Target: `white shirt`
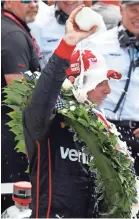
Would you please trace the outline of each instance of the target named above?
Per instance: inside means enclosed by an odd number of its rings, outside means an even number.
[[[60,41],[63,37],[65,32],[65,26],[58,23],[54,15],[54,5],[50,6],[48,6],[48,11],[46,11],[47,15],[47,17],[41,17],[42,22],[38,21],[33,22],[30,26],[32,35],[34,36],[39,46],[40,50],[40,51],[43,55],[44,56],[40,63],[42,68],[43,68],[54,51],[60,42]],[[41,14],[41,11],[40,12]]]
[[[62,25],[58,23],[55,17],[55,5],[51,5],[53,6],[47,6],[47,8],[45,16],[44,15],[44,9],[41,7],[39,10],[38,14],[38,18],[31,24],[29,24],[30,29],[31,27],[31,32],[32,34],[35,38],[40,48],[40,52],[44,55],[44,57],[40,62],[42,68],[43,68],[49,59],[52,54],[59,44],[62,38],[64,37],[65,33],[65,25]],[[105,31],[106,31],[106,27],[103,21],[100,29],[97,34],[97,35]]]
[[[125,99],[124,106],[123,107],[123,102],[121,104],[119,109],[116,113],[112,113],[115,108],[124,89],[126,82],[128,72],[130,63],[130,58],[127,49],[120,48],[119,42],[118,39],[118,27],[116,27],[106,32],[102,35],[97,37],[98,38],[93,37],[89,39],[91,40],[85,45],[88,47],[92,49],[93,51],[93,49],[103,55],[106,61],[106,63],[110,69],[115,70],[121,73],[123,77],[119,80],[117,80],[111,79],[109,82],[111,90],[111,93],[110,93],[102,106],[104,108],[106,117],[113,120],[128,120],[139,121],[139,67],[137,67],[132,71],[131,76],[130,82],[127,94]],[[123,109],[122,111],[122,105]]]

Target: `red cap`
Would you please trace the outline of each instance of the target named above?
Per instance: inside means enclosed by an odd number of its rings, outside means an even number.
[[[70,62],[70,66],[67,70],[66,72],[68,76],[73,75],[75,75],[80,74],[81,70],[80,52],[81,51],[78,50],[74,51],[71,57]],[[93,62],[97,62],[97,59],[95,55],[89,50],[84,50],[82,54],[81,53],[82,57],[85,71],[86,69],[87,71],[90,67],[90,61]]]
[[[81,55],[82,57],[83,62],[84,66],[84,70],[87,71],[88,69],[92,69],[92,74],[93,72],[93,65],[91,64],[94,64],[98,62],[98,64],[97,68],[106,68],[106,66],[103,56],[101,61],[101,56],[97,57],[97,55],[91,52],[93,51],[89,50],[85,49],[87,50],[83,50]],[[67,76],[70,76],[79,75],[81,71],[80,51],[81,50],[75,50],[77,51],[74,51],[71,57],[70,62],[70,67],[66,70]],[[107,78],[120,79],[121,79],[122,75],[119,73],[113,70],[108,70],[107,73]],[[100,66],[99,64],[100,62]],[[99,72],[99,69],[98,70]]]

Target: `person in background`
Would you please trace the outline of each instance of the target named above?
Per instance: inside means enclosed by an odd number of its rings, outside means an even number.
[[[32,23],[29,24],[30,29],[32,34],[35,38],[39,46],[42,57],[40,60],[40,64],[42,68],[44,67],[47,62],[60,41],[63,37],[65,33],[65,24],[70,14],[73,10],[84,2],[85,6],[90,6],[92,5],[92,1],[80,1],[82,0],[70,1],[71,0],[63,1],[59,0],[54,2],[56,3],[48,7],[47,12],[47,17],[42,15],[41,10],[39,11],[40,15],[40,19],[36,19],[36,21]],[[103,28],[99,31],[103,33],[106,29],[105,25],[103,22]]]
[[[34,21],[38,11],[38,4],[37,0],[15,0],[17,1],[9,0],[5,0],[3,3],[2,15],[1,20],[1,84],[2,89],[9,84],[14,80],[22,78],[20,72],[24,72],[29,70],[36,71],[40,69],[39,67],[38,48],[35,42],[30,33],[27,23]],[[25,172],[27,168],[28,164],[26,157],[23,153],[17,153],[17,149],[15,147],[17,143],[14,139],[15,137],[6,124],[9,122],[9,118],[7,114],[11,111],[7,107],[2,105],[1,110],[1,130],[2,128],[1,137],[1,173],[1,183],[7,183],[14,182],[24,180],[29,180],[29,175]],[[2,196],[2,211],[3,211],[12,204],[12,200],[11,195],[6,196]],[[4,95],[2,92],[2,102],[4,99]]]
[[[97,12],[101,15],[102,15],[103,19],[108,30],[113,28],[116,27],[121,20],[120,8],[120,4],[121,0],[115,1],[99,0],[92,6],[92,9]]]
[[[116,27],[108,31],[101,36],[94,38],[90,39],[89,46],[96,51],[103,55],[109,68],[114,69],[122,74],[122,79],[117,82],[113,80],[110,81],[111,93],[108,97],[104,102],[103,106],[107,118],[116,125],[118,130],[121,134],[121,139],[126,142],[135,160],[135,169],[138,176],[139,174],[139,103],[138,99],[139,93],[139,0],[132,0],[128,1],[123,1],[121,6],[121,10],[122,22]]]

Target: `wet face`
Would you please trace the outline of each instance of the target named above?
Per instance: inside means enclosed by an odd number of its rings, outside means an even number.
[[[70,15],[73,10],[79,6],[83,4],[83,1],[80,0],[76,1],[72,1],[69,0],[65,1],[57,1],[57,5],[65,14]]]
[[[5,9],[6,9],[12,12],[13,13],[23,21],[27,23],[32,22],[35,20],[38,10],[38,1],[31,0],[29,3],[24,3],[25,1],[27,2],[27,0],[22,1],[18,0],[14,1],[16,0],[9,0],[5,1]]]
[[[139,36],[139,3],[134,3],[136,4],[124,4],[121,8],[122,19],[122,23],[126,29],[127,29],[136,36]]]
[[[107,80],[106,80],[102,82],[96,86],[95,90],[92,90],[88,92],[88,99],[91,100],[89,101],[98,105],[101,105],[103,101],[111,91]]]

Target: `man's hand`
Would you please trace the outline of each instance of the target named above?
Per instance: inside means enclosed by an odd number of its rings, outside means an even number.
[[[135,137],[138,138],[139,138],[139,128],[137,128],[134,132]]]
[[[95,33],[96,29],[97,29],[97,25],[92,28],[88,31],[84,31],[80,30],[78,26],[77,26],[75,22],[75,18],[77,14],[84,6],[85,5],[83,5],[78,7],[74,10],[73,10],[68,19],[66,23],[66,33],[64,39],[65,40],[67,44],[71,45],[75,45],[81,41],[82,40],[88,37],[94,33]]]

